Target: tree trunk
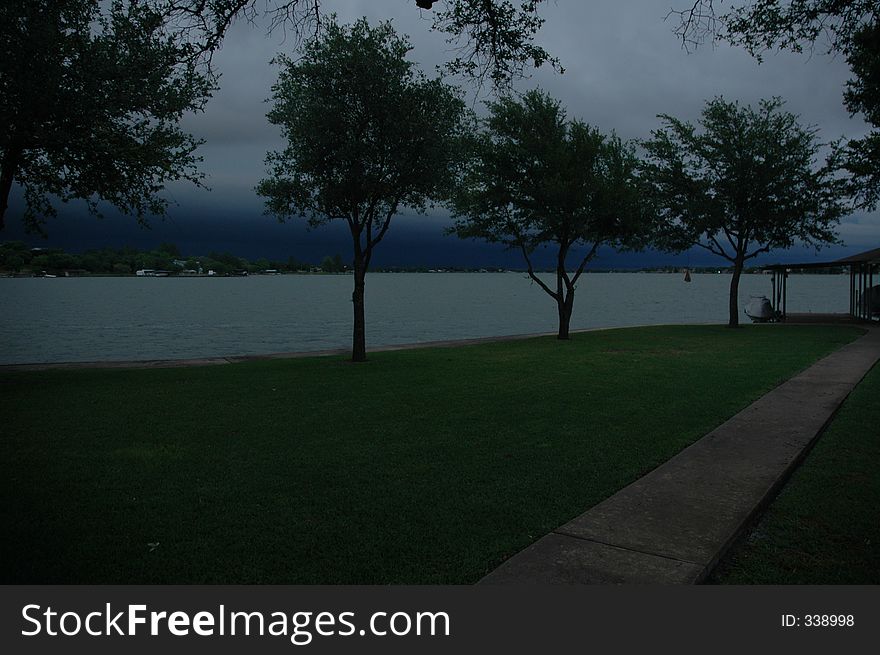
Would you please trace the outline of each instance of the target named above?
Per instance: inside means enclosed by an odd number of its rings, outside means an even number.
[[[366,268],[363,256],[356,252],[354,262],[354,290],[352,296],[354,319],[352,353],[351,362],[366,362],[364,296]]]
[[[573,305],[573,295],[574,291],[568,283],[565,266],[566,259],[569,246],[565,243],[560,243],[560,248],[557,254],[556,285],[556,294],[555,298],[557,302],[559,324],[558,328],[557,339],[562,340],[568,340],[572,305]]]
[[[743,261],[738,258],[735,262],[731,281],[729,299],[729,318],[728,327],[733,328],[739,327],[738,287],[743,267]]]
[[[5,216],[8,206],[8,200],[17,169],[22,150],[13,146],[7,150],[0,165],[0,231],[5,227]]]
[[[561,298],[557,299],[558,313],[559,321],[557,339],[562,340],[568,340],[570,337],[570,322],[572,311],[574,294],[572,290],[565,299]]]

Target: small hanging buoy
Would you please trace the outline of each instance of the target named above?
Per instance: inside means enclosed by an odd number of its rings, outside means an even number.
[[[691,277],[689,269],[685,269],[684,283],[685,282],[691,282]]]

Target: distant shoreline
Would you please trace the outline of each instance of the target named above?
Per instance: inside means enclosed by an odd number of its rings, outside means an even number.
[[[304,277],[345,276],[353,275],[353,271],[335,272],[311,272],[305,271],[268,273],[224,274],[203,274],[171,273],[159,275],[139,275],[132,273],[112,273],[68,272],[61,271],[53,274],[27,273],[12,273],[0,271],[0,279],[65,278],[170,278],[176,279],[299,276]],[[687,270],[693,275],[732,275],[732,269],[696,269],[683,267],[677,270],[653,269],[607,269],[585,270],[583,274],[652,274],[681,275]],[[389,269],[370,270],[367,274],[518,274],[527,275],[528,271],[515,269],[493,270],[463,269]],[[811,271],[792,269],[789,275],[848,275],[844,272],[823,270]],[[770,275],[770,270],[758,270],[743,271],[743,275]],[[555,269],[535,271],[539,274],[555,275]]]

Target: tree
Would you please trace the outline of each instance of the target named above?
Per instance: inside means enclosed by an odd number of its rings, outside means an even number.
[[[303,262],[298,261],[294,256],[290,256],[285,266],[291,272],[295,271],[308,270],[309,265]]]
[[[164,214],[168,203],[158,195],[167,181],[182,179],[200,183],[195,150],[200,142],[176,127],[184,112],[201,110],[210,94],[213,82],[193,61],[185,62],[193,48],[167,30],[161,14],[145,2],[116,0],[108,5],[98,0],[8,0],[0,4],[0,224],[2,228],[12,186],[16,182],[23,190],[25,204],[24,219],[29,229],[39,231],[46,218],[56,214],[51,198],[84,200],[92,213],[98,213],[98,201],[105,201],[143,222],[148,215]]]
[[[333,258],[333,264],[336,272],[345,272],[345,266],[342,260],[341,254],[336,253]]]
[[[288,145],[285,150],[267,154],[270,176],[259,184],[256,191],[266,198],[267,212],[283,220],[299,215],[314,227],[336,219],[345,221],[352,237],[354,274],[354,320],[352,361],[366,360],[364,304],[365,277],[375,249],[387,233],[394,215],[404,206],[422,212],[429,201],[443,197],[465,127],[465,107],[456,90],[438,80],[429,80],[405,57],[411,47],[406,39],[397,36],[389,23],[373,28],[364,19],[349,27],[329,23],[319,37],[309,42],[298,60],[279,58],[282,69],[272,94],[273,107],[267,118],[280,127]]]
[[[730,3],[728,12],[720,13],[715,8],[722,3],[712,0],[693,0],[687,9],[669,12],[680,19],[675,31],[686,47],[697,46],[707,40],[721,39],[746,48],[751,54],[759,58],[767,51],[778,48],[800,52],[806,47],[810,48],[821,39],[829,53],[849,54],[857,34],[865,25],[876,22],[880,16],[880,8],[874,0],[745,0],[739,3]]]
[[[16,272],[31,261],[33,254],[25,243],[20,241],[0,243],[0,270],[10,270]]]
[[[586,266],[601,245],[636,246],[650,229],[650,211],[640,199],[639,182],[635,175],[637,161],[633,147],[614,136],[607,137],[579,120],[568,120],[559,102],[539,91],[531,91],[520,100],[508,96],[487,104],[491,115],[472,146],[472,158],[454,196],[455,231],[460,237],[485,239],[520,251],[527,265],[530,278],[557,303],[559,339],[568,339],[576,285]],[[556,270],[555,289],[543,281],[534,270],[532,256],[537,248],[547,246],[555,248]],[[574,259],[574,273],[570,273],[569,259]]]
[[[334,273],[341,273],[345,271],[345,267],[340,254],[336,254],[332,257],[328,255],[323,258],[320,264],[320,267],[323,272]]]
[[[42,231],[46,218],[57,214],[51,200],[83,199],[95,215],[102,200],[145,223],[150,215],[163,215],[169,203],[158,195],[167,181],[185,179],[198,184],[203,178],[194,151],[201,142],[175,127],[185,111],[201,111],[215,84],[209,60],[235,19],[256,19],[258,0],[9,0],[0,4],[0,205],[0,231],[4,225],[10,192],[16,182],[24,190],[24,220],[29,230]],[[543,0],[525,0],[518,5],[510,0],[444,0],[442,7],[432,0],[417,0],[416,5],[436,9],[431,28],[443,32],[460,49],[448,68],[480,80],[486,77],[501,85],[522,74],[526,66],[548,63],[558,68],[558,62],[532,40],[543,22],[537,11]],[[317,34],[327,22],[321,0],[272,0],[265,3],[270,29],[277,27],[292,31],[297,38],[309,33]]]
[[[855,76],[847,84],[844,100],[846,107],[853,115],[861,113],[872,128],[867,136],[849,141],[846,155],[841,164],[851,175],[851,194],[860,208],[874,209],[880,199],[880,75],[880,4],[873,0],[751,0],[733,6],[725,13],[716,12],[716,0],[694,0],[690,7],[682,11],[672,11],[681,19],[675,31],[686,47],[696,46],[708,39],[722,39],[745,48],[760,61],[768,50],[782,49],[800,52],[805,48],[813,49],[818,42],[830,54],[844,54]]]
[[[854,182],[854,193],[861,207],[875,209],[880,199],[880,21],[876,21],[857,30],[847,54],[847,59],[855,77],[848,82],[844,97],[847,108],[852,114],[861,113],[873,129],[864,138],[850,141],[845,167],[852,174]]]
[[[702,130],[665,114],[660,116],[666,126],[652,132],[652,139],[643,143],[646,150],[645,176],[663,222],[659,235],[659,244],[677,252],[696,245],[730,261],[733,267],[729,298],[729,327],[738,327],[738,285],[745,262],[769,250],[790,247],[797,241],[817,246],[835,241],[834,228],[844,212],[845,185],[833,175],[837,165],[833,156],[820,167],[816,160],[820,148],[815,129],[801,127],[796,116],[783,110],[780,98],[762,101],[757,109],[716,98],[705,105],[700,123]]]
[[[173,258],[181,258],[181,253],[177,245],[171,242],[164,242],[159,245],[157,250],[164,253]]]
[[[488,77],[494,84],[505,85],[514,78],[522,76],[527,66],[539,67],[547,63],[560,70],[559,61],[532,40],[544,22],[537,11],[545,0],[416,0],[411,3],[424,10],[433,10],[431,28],[446,35],[448,43],[454,46],[457,54],[447,65],[448,73],[459,73],[481,82]],[[163,14],[198,46],[201,51],[209,54],[219,47],[229,26],[239,17],[255,22],[259,13],[257,0],[153,0],[162,8]],[[270,31],[280,27],[293,36],[295,44],[305,36],[319,37],[322,28],[333,22],[323,13],[328,0],[266,0],[264,13]]]
[[[238,257],[228,252],[219,253],[211,251],[208,256],[213,262],[224,264],[229,270],[234,270],[242,268],[242,260]]]

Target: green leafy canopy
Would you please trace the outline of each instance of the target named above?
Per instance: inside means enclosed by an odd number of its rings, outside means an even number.
[[[392,216],[403,206],[419,211],[446,194],[465,131],[464,104],[457,91],[439,80],[429,80],[405,57],[411,47],[407,39],[397,36],[388,22],[373,28],[363,19],[349,27],[328,23],[321,37],[308,43],[299,59],[278,56],[281,72],[274,86],[269,120],[280,127],[288,147],[267,156],[270,175],[257,186],[258,193],[266,198],[267,211],[282,220],[295,216],[306,217],[313,226],[338,218],[347,220],[352,229],[369,231],[366,247],[378,243]]]
[[[730,3],[726,12],[721,13],[718,0],[694,0],[686,10],[669,12],[679,16],[680,22],[675,31],[687,48],[698,45],[706,39],[721,39],[743,47],[759,61],[769,52],[775,50],[812,51],[817,47],[830,54],[843,53],[852,70],[853,78],[848,81],[844,99],[847,109],[854,115],[861,113],[872,129],[866,136],[849,141],[847,150],[841,158],[840,166],[850,174],[850,193],[856,207],[873,210],[880,200],[880,75],[880,4],[875,0],[744,0]]]
[[[576,244],[593,248],[605,244],[621,247],[637,245],[644,234],[649,213],[641,201],[636,176],[637,160],[633,146],[614,135],[607,136],[579,120],[568,120],[559,102],[540,91],[531,91],[519,99],[508,95],[488,104],[490,113],[483,130],[472,141],[470,163],[455,196],[456,232],[459,236],[481,238],[522,250],[526,256],[543,244],[554,243],[567,250]]]
[[[836,241],[834,229],[845,210],[846,185],[836,174],[839,152],[832,145],[830,157],[823,163],[817,160],[821,148],[815,129],[802,127],[795,115],[782,110],[783,102],[777,98],[761,101],[758,107],[743,106],[719,97],[708,102],[703,111],[699,130],[693,125],[667,115],[660,115],[665,125],[652,133],[654,138],[642,143],[647,153],[644,174],[663,222],[658,239],[662,247],[681,251],[695,244],[733,262],[741,262],[775,248],[789,248],[798,241],[817,246]]]
[[[47,217],[55,215],[53,197],[65,202],[81,198],[95,214],[102,200],[144,221],[148,215],[163,214],[169,203],[158,195],[167,181],[183,179],[199,184],[202,179],[195,150],[201,142],[180,130],[177,124],[185,112],[202,110],[213,88],[213,79],[190,57],[191,47],[166,24],[161,13],[149,3],[117,0],[109,4],[93,0],[9,0],[0,4],[0,147],[2,154],[2,206],[4,210],[12,181],[23,187],[25,202],[24,220],[29,228],[39,230]]]

